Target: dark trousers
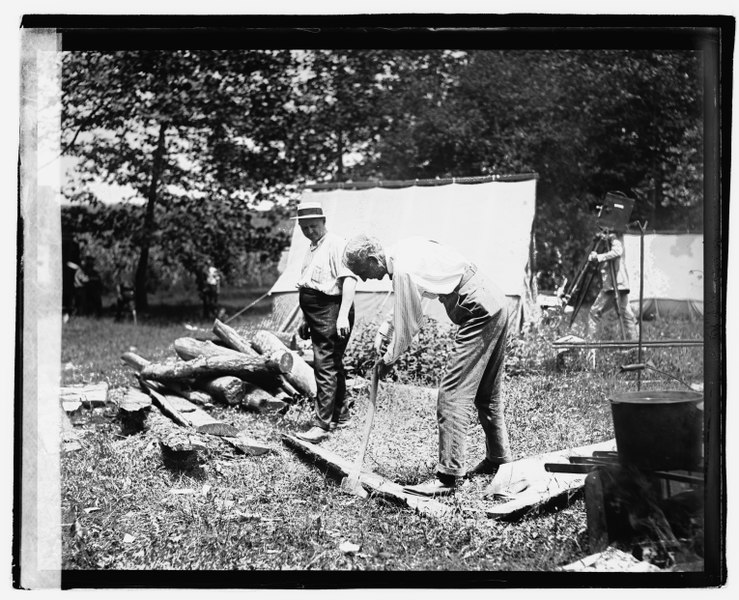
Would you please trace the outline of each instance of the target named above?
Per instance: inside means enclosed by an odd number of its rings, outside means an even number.
[[[448,367],[441,382],[437,402],[437,415],[439,430],[439,460],[436,472],[456,476],[463,476],[466,468],[467,442],[468,432],[474,420],[474,408],[486,438],[486,459],[495,464],[510,462],[512,458],[504,414],[504,404],[501,389],[508,321],[504,295],[485,280],[483,276],[475,273],[474,268],[466,273],[462,283],[454,293],[440,298],[452,322],[459,325]]]
[[[343,357],[350,335],[343,339],[338,335],[336,323],[341,302],[341,296],[329,296],[313,290],[301,289],[299,295],[299,303],[306,322],[309,326],[314,355],[314,369],[317,386],[317,392],[315,402],[315,414],[313,424],[325,430],[329,430],[331,422],[338,422],[348,418],[349,407],[346,401],[346,378],[343,363]],[[352,330],[354,322],[354,307],[352,306],[349,313],[349,323]]]

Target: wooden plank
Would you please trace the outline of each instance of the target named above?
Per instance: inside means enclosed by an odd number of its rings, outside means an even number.
[[[271,446],[249,437],[242,433],[241,433],[231,437],[223,437],[222,439],[230,444],[241,452],[250,456],[259,456],[274,450]]]
[[[198,429],[204,425],[223,424],[196,405],[178,396],[174,395],[166,394],[165,397],[171,407],[174,408],[189,425]]]
[[[425,498],[411,495],[404,492],[402,486],[370,471],[361,471],[358,482],[378,495],[395,501],[420,513],[435,517],[443,517],[449,515],[452,511],[451,507],[431,498]],[[290,447],[298,451],[312,460],[328,467],[338,479],[347,476],[352,467],[352,462],[320,446],[303,441],[291,435],[283,434],[282,439]]]
[[[546,472],[545,463],[568,463],[571,456],[591,455],[595,451],[613,451],[616,447],[615,438],[599,443],[537,455],[502,465],[490,485],[486,490],[486,495],[508,500],[499,504],[485,503],[484,508],[488,517],[498,519],[513,519],[540,506],[573,494],[583,487],[587,473],[556,473]]]
[[[64,386],[60,388],[60,400],[64,403],[72,404],[76,402],[81,402],[86,408],[104,407],[107,402],[108,389],[109,387],[107,382],[101,382],[99,383],[82,385]]]
[[[184,417],[175,407],[170,400],[177,397],[176,396],[166,395],[156,390],[144,380],[141,380],[142,386],[144,386],[151,395],[154,402],[163,413],[178,424],[184,427],[190,427],[190,423]]]
[[[598,552],[604,550],[609,544],[609,539],[605,507],[605,502],[603,488],[600,473],[596,470],[586,476],[584,485],[588,536],[591,551]]]

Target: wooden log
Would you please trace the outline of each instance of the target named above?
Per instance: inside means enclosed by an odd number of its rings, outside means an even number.
[[[233,376],[223,376],[211,380],[207,380],[200,382],[196,382],[196,385],[202,386],[205,391],[217,401],[230,405],[237,405],[242,403],[245,395],[245,382],[238,378]]]
[[[224,344],[233,349],[251,355],[255,355],[259,356],[259,354],[252,346],[248,340],[234,329],[217,319],[216,320],[213,327],[213,331]],[[294,400],[299,398],[302,394],[292,386],[283,373],[279,377],[281,390]]]
[[[220,340],[221,340],[230,348],[248,355],[257,356],[259,355],[252,347],[249,342],[234,329],[217,319],[214,321],[213,331]]]
[[[165,387],[162,383],[150,381],[149,384],[154,389],[162,393],[166,393],[171,392],[181,396],[187,400],[197,404],[206,406],[214,404],[212,396],[204,391],[187,389],[181,382],[171,381]],[[132,352],[127,352],[122,355],[121,359],[139,372],[151,362]]]
[[[228,375],[213,379],[197,381],[195,385],[201,388],[217,401],[231,405],[241,404],[245,395],[244,382],[237,377]],[[239,356],[239,352],[219,346],[210,342],[202,342],[189,337],[184,337],[175,340],[174,345],[175,350],[180,357],[185,360],[191,360],[200,356],[218,356],[226,354]]]
[[[293,359],[292,367],[288,372],[284,372],[285,379],[297,390],[310,398],[314,398],[317,390],[315,376],[313,369],[304,362],[297,353],[291,352]],[[254,335],[251,342],[254,349],[264,355],[273,356],[281,352],[290,352],[286,346],[271,332],[264,330],[259,330]]]
[[[268,369],[275,373],[285,373],[291,370],[294,358],[291,352],[285,348],[282,352],[274,352],[269,355],[261,356],[254,352],[248,354],[207,341],[200,341],[190,337],[185,337],[176,339],[174,343],[175,350],[179,356],[185,360],[191,360],[201,357],[227,357],[237,360],[245,359],[257,363],[265,362]]]
[[[170,469],[187,471],[196,467],[198,463],[198,451],[204,448],[198,444],[193,442],[189,437],[180,432],[172,432],[164,436],[159,438],[159,442],[162,455],[163,463]]]
[[[128,435],[140,432],[144,429],[145,421],[152,404],[151,397],[143,392],[135,388],[129,388],[126,392],[118,407],[118,417],[121,424],[121,430],[124,435]]]
[[[270,376],[273,372],[266,361],[242,355],[238,357],[224,356],[203,356],[187,361],[180,361],[170,364],[149,364],[140,372],[143,378],[163,382],[204,379],[212,379],[226,375],[232,375],[248,381]]]
[[[359,478],[359,482],[376,494],[404,505],[421,513],[436,517],[444,517],[450,515],[453,511],[452,507],[431,498],[425,498],[405,493],[401,486],[373,472],[361,471]],[[326,466],[339,479],[347,476],[352,467],[352,462],[320,446],[303,441],[293,436],[283,434],[282,439],[286,444],[314,461]]]
[[[214,398],[211,394],[201,390],[184,389],[180,386],[173,386],[171,390],[191,402],[203,406],[212,406]]]
[[[284,408],[288,404],[284,400],[269,393],[258,386],[246,383],[245,388],[246,393],[241,405],[246,409],[260,412],[270,410],[279,410]],[[283,398],[287,398],[284,394]]]

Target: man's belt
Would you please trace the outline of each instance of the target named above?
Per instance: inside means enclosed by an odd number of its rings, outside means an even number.
[[[298,292],[302,293],[332,300],[341,300],[342,296],[340,295],[330,295],[315,289],[311,288],[304,287],[300,287]]]

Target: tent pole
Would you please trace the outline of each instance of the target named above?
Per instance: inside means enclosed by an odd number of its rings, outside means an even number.
[[[637,362],[641,364],[642,362],[642,344],[643,314],[643,293],[644,271],[644,237],[648,221],[645,221],[643,226],[639,222],[640,232],[640,277],[639,300],[639,319],[638,342],[638,347]],[[641,387],[641,371],[637,371],[637,390],[640,391]]]
[[[243,313],[251,308],[267,296],[269,295],[269,292],[266,292],[247,306],[224,321],[225,325],[232,321]]]

